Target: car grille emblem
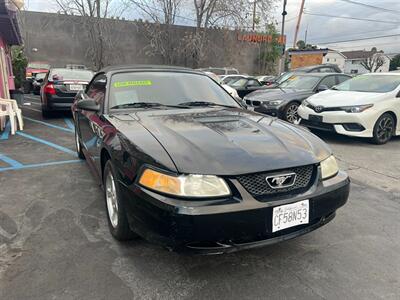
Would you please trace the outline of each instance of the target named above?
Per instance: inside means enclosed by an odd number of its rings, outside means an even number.
[[[323,111],[324,109],[324,107],[322,106],[315,106],[314,109],[315,112],[319,113]]]
[[[283,174],[271,176],[266,177],[266,180],[269,186],[274,189],[288,188],[294,185],[296,180],[296,174],[294,173],[291,173],[287,174]]]

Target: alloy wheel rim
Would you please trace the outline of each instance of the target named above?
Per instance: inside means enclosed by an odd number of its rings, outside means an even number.
[[[290,123],[293,123],[298,120],[298,105],[294,104],[293,104],[287,109],[287,113],[286,118]]]
[[[381,119],[378,125],[377,136],[380,141],[385,141],[390,139],[392,135],[393,131],[393,122],[392,118],[388,117],[385,117]]]
[[[106,182],[106,198],[108,213],[109,219],[111,223],[114,228],[117,227],[118,223],[118,206],[117,197],[114,178],[113,178],[111,172],[107,175]]]

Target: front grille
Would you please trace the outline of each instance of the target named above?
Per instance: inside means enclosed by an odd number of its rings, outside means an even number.
[[[267,196],[272,197],[277,197],[286,195],[291,194],[297,194],[302,193],[309,189],[311,186],[313,184],[317,167],[314,165],[307,165],[309,166],[296,167],[278,171],[274,171],[261,173],[238,176],[237,179],[239,182],[252,196],[257,197]],[[269,186],[266,179],[267,177],[276,175],[278,176],[281,174],[287,174],[290,173],[296,173],[296,179],[294,185],[284,188],[279,189],[275,189]]]
[[[325,123],[321,122],[311,121],[304,119],[303,118],[300,122],[300,126],[301,125],[311,128],[327,131],[330,131],[335,132],[335,129],[333,124]]]
[[[261,101],[255,100],[250,100],[246,99],[246,104],[254,107],[257,107],[261,105]]]

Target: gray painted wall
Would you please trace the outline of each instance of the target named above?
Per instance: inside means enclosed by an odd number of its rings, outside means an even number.
[[[25,11],[21,13],[22,33],[26,51],[29,61],[48,61],[51,65],[60,67],[69,64],[84,64],[89,67],[93,68],[92,53],[90,53],[90,41],[83,17]],[[151,39],[148,33],[148,29],[155,25],[138,21],[128,21],[108,19],[103,22],[106,24],[104,32],[105,58],[105,65],[122,64],[166,64],[162,56],[156,53],[149,53],[149,44]],[[208,33],[209,43],[200,67],[234,67],[243,73],[254,74],[258,72],[257,60],[261,45],[237,40],[237,32],[220,29],[210,29]],[[182,51],[179,45],[181,38],[195,31],[193,27],[179,26],[173,26],[173,48],[177,55],[173,64],[190,67],[195,67],[190,53]],[[31,50],[37,48],[36,52]]]

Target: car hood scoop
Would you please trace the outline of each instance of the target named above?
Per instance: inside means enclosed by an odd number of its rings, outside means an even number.
[[[225,109],[203,108],[180,111],[173,110],[169,111],[145,111],[137,113],[134,116],[159,142],[169,154],[176,166],[179,172],[186,173],[227,175],[234,175],[273,170],[316,163],[329,156],[330,150],[317,138],[304,129],[289,124],[276,119],[239,109]]]

